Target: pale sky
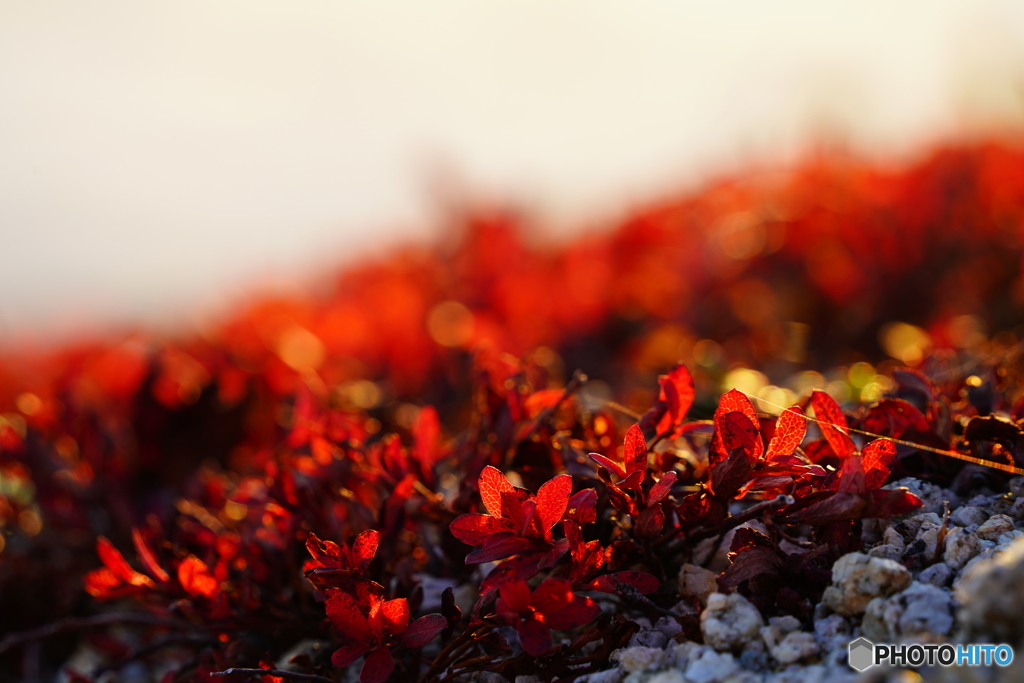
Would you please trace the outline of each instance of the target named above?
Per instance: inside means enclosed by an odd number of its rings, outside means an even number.
[[[839,138],[868,155],[903,156],[939,139],[1024,122],[1024,3],[1018,0],[807,2],[532,0],[271,2],[267,0],[147,2],[0,0],[0,344],[26,332],[46,336],[94,323],[150,322],[212,309],[267,279],[300,278],[405,236],[429,237],[438,217],[437,177],[442,170],[476,196],[503,197],[531,208],[543,223],[562,233],[599,224],[635,205],[757,160],[761,166],[784,165],[822,137]]]

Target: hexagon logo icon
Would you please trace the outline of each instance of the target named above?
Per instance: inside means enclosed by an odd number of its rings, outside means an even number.
[[[862,637],[848,643],[848,662],[851,667],[857,671],[861,672],[873,665],[874,651],[874,643]]]

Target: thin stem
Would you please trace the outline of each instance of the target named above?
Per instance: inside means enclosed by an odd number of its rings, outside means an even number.
[[[780,495],[775,498],[759,503],[738,514],[728,518],[721,523],[712,527],[698,529],[687,537],[687,541],[699,541],[722,534],[748,521],[756,518],[767,511],[793,504],[793,497],[786,495]]]
[[[324,683],[337,683],[334,679],[312,674],[307,674],[275,669],[245,668],[239,668],[235,667],[222,671],[210,673],[209,675],[215,677],[224,677],[239,674],[254,676],[271,676]]]

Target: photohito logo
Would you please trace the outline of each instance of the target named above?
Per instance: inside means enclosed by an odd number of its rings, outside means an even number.
[[[1007,666],[1013,661],[1014,651],[1009,645],[977,644],[911,644],[907,645],[885,644],[875,644],[863,637],[850,642],[848,646],[848,664],[859,673],[872,666],[887,663],[894,666],[990,666],[994,665]]]

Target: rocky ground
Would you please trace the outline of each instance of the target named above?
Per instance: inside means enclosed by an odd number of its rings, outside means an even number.
[[[1011,481],[1007,493],[980,492],[965,499],[943,488],[911,478],[892,483],[908,487],[926,503],[913,514],[890,520],[866,520],[862,530],[866,551],[844,555],[833,566],[833,581],[815,610],[813,624],[803,624],[792,616],[765,619],[743,595],[717,593],[715,566],[725,557],[714,557],[707,568],[685,564],[679,578],[682,593],[700,598],[700,621],[704,644],[676,639],[680,627],[670,618],[644,623],[628,647],[614,654],[618,667],[576,679],[580,683],[839,683],[859,681],[975,681],[992,683],[1024,680],[1024,658],[1006,667],[927,667],[916,670],[874,666],[859,674],[847,664],[847,644],[861,635],[877,643],[1006,643],[1017,646],[1024,633],[1024,476]],[[672,609],[693,610],[685,601]]]

